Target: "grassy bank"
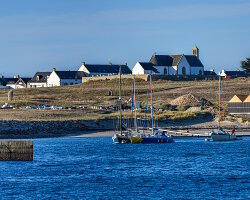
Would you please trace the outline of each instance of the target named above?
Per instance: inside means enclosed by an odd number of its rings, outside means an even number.
[[[27,106],[44,104],[66,106],[76,106],[83,105],[89,108],[92,106],[112,106],[118,100],[118,80],[107,80],[105,81],[92,81],[79,85],[49,88],[23,89],[14,90],[14,99],[9,104],[13,105],[17,108],[21,106]],[[153,81],[153,98],[154,106],[158,111],[155,112],[156,119],[163,120],[184,120],[202,118],[207,117],[211,115],[210,111],[206,110],[198,112],[185,112],[184,107],[177,107],[174,111],[169,104],[170,101],[182,95],[190,93],[206,99],[213,103],[212,107],[216,110],[218,99],[218,81],[175,81],[160,80],[156,81]],[[0,120],[39,121],[77,120],[110,119],[117,118],[118,113],[114,111],[104,111],[88,109],[86,110],[57,110],[53,111],[37,110],[0,110]],[[236,79],[222,80],[222,106],[225,112],[227,109],[227,103],[234,94],[248,94],[249,92],[250,79],[242,78]],[[136,89],[137,101],[141,103],[141,105],[145,106],[148,93],[148,89],[149,83],[138,79],[136,82]],[[128,102],[132,95],[132,79],[122,79],[122,94],[124,103]],[[0,105],[6,103],[8,91],[0,90]],[[138,115],[140,118],[144,118],[144,111],[138,111]],[[130,117],[130,111],[126,111],[124,114],[125,119]],[[111,97],[108,94],[111,89],[113,93]]]

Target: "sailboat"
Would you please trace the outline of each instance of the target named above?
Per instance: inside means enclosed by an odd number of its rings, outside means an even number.
[[[119,128],[118,132],[114,133],[113,138],[112,136],[113,143],[118,144],[123,144],[128,143],[130,142],[130,138],[131,134],[129,130],[123,130],[122,127],[122,105],[121,88],[121,84],[122,86],[121,80],[121,76],[122,70],[121,72],[121,68],[120,66],[119,73],[119,108],[120,112],[119,123]]]
[[[135,129],[133,133],[130,138],[130,142],[131,144],[136,143],[142,143],[141,133],[140,135],[137,124],[137,115],[136,111],[137,107],[136,99],[135,84],[135,76],[134,74],[133,81],[133,96],[132,101],[134,101],[134,106],[132,102],[131,111],[132,113],[133,111],[133,107],[134,109],[134,115],[135,113],[134,123]]]
[[[153,107],[152,87],[152,77],[150,74],[150,82],[151,100],[151,118],[152,124],[151,133],[147,134],[144,133],[144,128],[142,134],[140,134],[137,132],[138,134],[130,138],[131,143],[172,143],[174,142],[173,138],[170,137],[166,135],[164,131],[159,131],[158,128],[154,127]]]
[[[148,135],[143,134],[142,137],[142,143],[172,143],[175,141],[170,136],[166,135],[164,131],[159,131],[154,125],[153,107],[152,84],[152,77],[150,74],[150,82],[151,100],[151,126],[152,126],[151,130],[151,134],[146,134]]]
[[[229,133],[221,128],[220,123],[220,111],[221,95],[221,76],[219,76],[219,118],[218,120],[219,126],[217,131],[212,131],[211,135],[211,139],[214,141],[230,141],[237,140],[237,137],[236,136]],[[208,139],[205,140],[208,141]]]

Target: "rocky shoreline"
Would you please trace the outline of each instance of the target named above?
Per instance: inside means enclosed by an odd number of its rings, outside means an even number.
[[[111,119],[101,120],[81,120],[59,121],[20,121],[10,120],[0,121],[0,139],[5,139],[28,138],[37,138],[56,137],[60,137],[67,136],[73,133],[81,133],[89,131],[95,132],[106,131],[115,129],[115,120]],[[198,122],[188,120],[188,121],[179,122],[171,123],[166,123],[166,121],[161,121],[157,123],[157,126],[163,128],[174,130],[202,130],[206,129],[209,130],[217,128],[217,123],[214,121],[205,122],[207,121],[196,121]],[[234,123],[226,121],[222,121],[221,124],[222,127],[229,130],[236,126],[236,130],[250,130],[249,124],[244,124]]]

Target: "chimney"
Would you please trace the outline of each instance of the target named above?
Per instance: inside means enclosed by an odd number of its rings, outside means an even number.
[[[82,65],[85,65],[85,63],[86,62],[82,61]]]
[[[53,72],[57,71],[56,70],[56,68],[53,68]]]

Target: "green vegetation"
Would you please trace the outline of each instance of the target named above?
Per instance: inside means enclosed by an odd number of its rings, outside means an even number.
[[[241,61],[241,67],[246,73],[250,74],[250,57],[248,57],[248,59],[247,57],[245,61]]]

